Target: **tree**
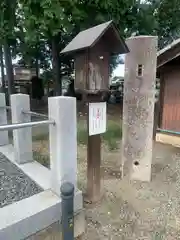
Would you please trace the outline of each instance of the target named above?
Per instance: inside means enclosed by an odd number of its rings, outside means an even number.
[[[21,47],[19,50],[21,57],[21,64],[26,64],[37,67],[37,61],[40,67],[46,69],[49,71],[53,70],[53,73],[56,85],[57,94],[61,94],[61,79],[63,75],[72,73],[73,69],[73,62],[71,58],[66,56],[60,56],[59,54],[61,50],[78,32],[82,30],[112,19],[114,20],[122,36],[126,38],[133,34],[137,35],[141,34],[150,35],[155,35],[157,34],[160,40],[160,47],[164,46],[172,37],[179,34],[179,16],[173,16],[173,11],[179,9],[177,0],[173,0],[172,5],[170,4],[168,0],[151,0],[147,1],[133,0],[124,0],[116,1],[98,0],[94,1],[90,0],[83,0],[79,1],[75,0],[62,1],[52,0],[41,0],[37,1],[31,0],[19,0],[21,12],[21,23],[24,34],[21,41]],[[113,56],[110,66],[111,72],[119,63],[119,57]],[[50,60],[52,60],[52,64],[50,64]]]
[[[41,0],[36,2],[32,0],[31,1],[21,0],[22,7],[24,14],[25,18],[25,24],[27,31],[26,39],[37,42],[40,40],[39,38],[41,34],[47,39],[51,50],[52,62],[55,82],[57,94],[61,94],[61,66],[60,68],[61,63],[59,54],[61,49],[60,48],[59,42],[61,42],[62,34],[65,32],[69,32],[70,20],[71,16],[66,14],[68,9],[74,10],[74,1],[68,1],[64,2],[56,1]]]
[[[170,43],[174,40],[180,37],[180,5],[178,0],[174,0],[170,1],[166,0],[162,0],[157,3],[156,4],[155,17],[158,24],[157,35],[158,33],[159,39],[159,48],[163,48],[166,45]]]
[[[40,68],[45,70],[49,69],[50,65],[50,53],[47,47],[47,43],[41,39],[41,42],[34,44],[29,43],[22,40],[18,45],[17,54],[20,58],[19,62],[17,63],[21,66],[27,67],[34,68],[36,69],[36,75],[38,78],[40,70],[39,72],[39,70]]]
[[[14,91],[14,78],[12,62],[11,49],[11,43],[15,36],[14,37],[14,33],[16,22],[16,8],[17,4],[16,0],[11,0],[13,1],[7,0],[2,0],[0,4],[0,17],[1,15],[0,22],[0,31],[1,33],[0,38],[0,42],[4,49],[5,62],[6,68],[6,73],[8,81],[8,91],[9,97]]]
[[[62,70],[67,69],[66,73],[69,72],[73,64],[71,59],[64,56],[60,58],[59,53],[64,46],[82,29],[88,28],[108,20],[113,19],[116,21],[117,26],[121,26],[121,32],[124,36],[124,31],[127,27],[127,22],[125,16],[127,16],[127,19],[133,18],[134,22],[136,20],[134,15],[130,10],[134,1],[132,0],[124,0],[115,2],[99,1],[89,1],[85,0],[79,1],[75,1],[69,0],[65,2],[45,0],[37,1],[30,0],[30,1],[25,0],[21,0],[22,7],[24,14],[25,24],[27,31],[27,35],[28,39],[36,39],[35,42],[39,41],[40,35],[43,35],[48,42],[51,50],[53,70],[56,84],[56,88],[60,94],[61,90],[61,85],[60,81],[62,72]],[[111,69],[118,64],[118,59],[112,58]]]
[[[5,92],[5,80],[4,67],[3,54],[3,50],[1,45],[0,48],[0,61],[1,75],[1,80],[2,84],[0,90],[1,92]]]
[[[136,17],[136,21],[134,21],[133,28],[131,32],[135,33],[135,35],[157,35],[159,39],[159,41],[158,45],[160,49],[174,40],[180,37],[180,8],[179,1],[177,0],[167,1],[169,0],[150,0],[146,1],[136,1],[136,3],[133,7],[132,9],[133,13],[133,16]]]

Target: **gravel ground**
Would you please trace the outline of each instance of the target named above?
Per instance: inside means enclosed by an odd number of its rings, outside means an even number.
[[[42,191],[42,189],[19,169],[7,159],[4,155],[0,153],[0,207],[3,207],[14,202],[18,201],[31,196],[38,193]]]
[[[180,148],[175,148],[168,145],[156,143],[153,156],[152,173],[152,181],[148,183],[137,182],[133,181],[129,182],[126,177],[122,180],[120,179],[121,175],[119,170],[120,168],[120,149],[111,152],[104,144],[102,150],[102,188],[103,198],[98,204],[91,206],[86,204],[86,219],[87,225],[86,232],[82,237],[83,240],[165,240],[176,240],[180,239],[180,164]],[[78,147],[78,180],[79,188],[85,192],[87,179],[86,178],[86,147],[82,145]],[[51,231],[44,231],[33,238],[35,240],[47,239],[48,240],[59,239],[55,229],[51,227]],[[43,154],[48,153],[48,143],[41,140],[40,145],[42,144]],[[35,143],[36,149],[41,149]]]
[[[103,149],[102,175],[103,179],[102,183],[104,196],[101,202],[95,206],[86,209],[87,223],[87,231],[83,239],[104,240],[109,239],[116,240],[120,239],[125,240],[163,240],[174,240],[180,239],[180,180],[180,149],[157,143],[154,150],[152,170],[152,181],[149,183],[135,182],[129,182],[126,177],[122,180],[120,180],[119,166],[120,160],[120,150],[110,152],[105,146]],[[82,147],[79,150],[79,184],[81,188],[85,190],[86,184],[86,161],[84,161],[86,153],[86,149]]]
[[[156,143],[153,154],[152,175],[152,181],[148,183],[137,182],[133,181],[129,182],[126,176],[123,180],[120,179],[120,149],[111,152],[105,145],[102,149],[102,189],[103,197],[99,203],[93,206],[85,205],[86,209],[86,219],[87,225],[86,232],[81,239],[86,240],[176,240],[180,239],[180,148],[175,148],[168,145]],[[78,182],[79,188],[85,192],[87,180],[86,177],[86,149],[83,145],[78,147]],[[50,240],[61,239],[57,227],[52,226],[29,239],[38,240]],[[48,158],[44,159],[44,156],[48,156],[48,141],[38,141],[33,143],[34,151],[42,154],[39,158],[41,162],[46,163]],[[44,133],[47,129],[34,129],[34,135]]]

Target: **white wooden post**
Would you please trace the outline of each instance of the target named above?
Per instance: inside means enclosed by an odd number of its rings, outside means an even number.
[[[21,129],[13,130],[14,152],[15,150],[15,159],[17,163],[21,164],[33,161],[32,148],[32,129],[30,128],[23,128]],[[30,111],[30,102],[29,95],[23,94],[14,94],[12,95],[11,96],[11,101],[12,119],[12,123],[19,123],[30,122],[31,120],[31,116],[26,114],[22,114],[22,110],[26,111]]]
[[[48,99],[49,115],[49,119],[55,120],[55,124],[49,126],[50,155],[51,177],[52,175],[51,182],[52,189],[56,194],[60,195],[60,187],[62,183],[66,181],[70,182],[74,184],[75,188],[77,187],[77,135],[76,102],[76,98],[70,97],[65,97],[61,96],[59,97],[51,97]]]
[[[0,125],[4,125],[7,124],[7,112],[5,106],[6,106],[6,102],[5,95],[4,93],[0,93]],[[0,146],[9,144],[8,131],[3,131],[1,132],[0,133]]]

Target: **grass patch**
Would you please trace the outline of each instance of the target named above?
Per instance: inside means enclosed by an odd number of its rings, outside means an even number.
[[[41,134],[32,136],[32,140],[35,141],[49,140],[49,133],[45,133],[43,134],[44,133]]]
[[[33,141],[35,141],[48,140],[49,138],[49,133],[44,133],[37,135],[33,135],[32,138]],[[13,131],[9,131],[8,134],[10,141],[10,143],[13,143]]]
[[[113,150],[118,148],[118,143],[119,141],[122,137],[122,130],[120,122],[118,123],[114,121],[110,121],[110,119],[107,124],[107,131],[103,134],[102,135],[103,140],[108,146],[110,150]],[[87,128],[85,124],[85,122],[79,122],[78,125],[78,134],[77,132],[78,139],[78,143],[81,144],[87,144]]]
[[[37,151],[33,151],[33,159],[38,162],[44,166],[49,168],[50,161],[49,156],[45,155],[43,155],[39,152]]]
[[[87,135],[88,137],[87,132],[87,130],[86,121],[80,121],[79,123],[78,121],[77,130],[77,138],[78,144],[83,144],[83,145],[87,144]]]
[[[110,119],[107,123],[107,130],[102,136],[103,141],[108,145],[109,149],[110,150],[114,150],[118,148],[118,144],[122,137],[122,132],[121,125],[120,121],[119,123],[111,120]],[[86,145],[87,143],[87,139],[88,135],[87,130],[86,121],[80,121],[78,122],[77,131],[77,138],[78,144],[81,144]],[[33,137],[33,141],[49,140],[48,139],[48,134],[46,133],[42,134],[41,134],[34,136]],[[44,162],[44,161],[43,157],[40,161]],[[39,159],[41,157],[39,156],[35,157]],[[45,165],[43,163],[41,164]],[[35,154],[36,156],[36,153]]]
[[[103,139],[107,144],[109,148],[109,150],[114,150],[118,148],[118,142],[121,140],[122,136],[122,130],[120,122],[119,123],[114,121],[110,121],[109,119],[107,126],[107,130],[103,135]]]

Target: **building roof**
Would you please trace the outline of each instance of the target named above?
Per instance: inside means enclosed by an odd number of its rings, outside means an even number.
[[[127,46],[124,41],[120,36],[112,21],[109,21],[104,23],[88,29],[83,31],[82,31],[78,34],[76,36],[61,52],[61,54],[76,52],[82,50],[93,47],[102,36],[111,28],[112,28],[114,33],[115,33],[115,38],[119,39],[118,40],[119,48],[120,53],[125,53],[129,51]],[[112,45],[114,44],[109,44]]]
[[[165,64],[180,56],[180,38],[174,41],[170,44],[165,47],[159,51],[158,50],[157,57],[157,66],[158,68],[163,66]]]
[[[178,44],[180,44],[180,38],[175,40],[174,41],[163,48],[164,49],[159,50],[157,55],[159,56],[160,55],[166,52],[174,47]]]

